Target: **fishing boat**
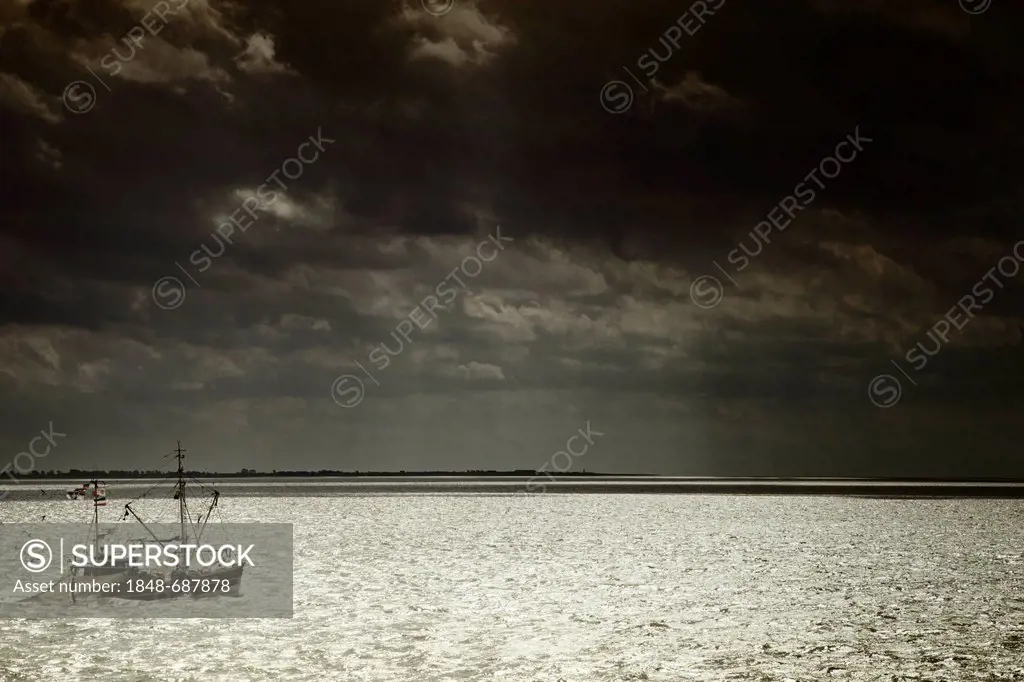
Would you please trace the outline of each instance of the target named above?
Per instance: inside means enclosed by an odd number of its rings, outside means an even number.
[[[93,498],[97,497],[102,489],[99,488],[100,484],[106,485],[100,481],[94,480],[85,483],[81,486],[72,490],[64,492],[67,500],[77,500]]]
[[[239,596],[243,567],[187,569],[180,566],[168,571],[147,571],[133,568],[123,575],[121,589],[116,590],[113,598],[142,601],[187,597]],[[126,504],[123,520],[133,518],[144,528],[151,538],[148,542],[156,542],[166,551],[168,542],[186,545],[190,543],[199,544],[211,515],[218,504],[220,494],[217,490],[208,488],[192,476],[187,475],[183,465],[184,451],[179,440],[175,453],[177,461],[177,478],[173,488],[173,499],[177,501],[179,530],[178,537],[161,539],[157,537],[133,507],[133,501]],[[192,488],[210,491],[208,506],[193,517],[187,499]],[[200,581],[207,580],[225,585],[226,589],[207,591],[188,588]],[[194,481],[190,486],[188,479]]]
[[[56,582],[68,584],[67,589],[33,596],[20,600],[26,602],[47,602],[54,603],[64,601],[66,593],[72,605],[77,601],[74,585],[80,582],[87,582],[92,584],[119,583],[126,577],[130,569],[126,562],[120,561],[108,566],[86,566],[82,567],[70,566],[64,571]],[[102,541],[112,533],[113,529],[104,530],[100,528],[99,515],[99,508],[106,505],[106,482],[94,479],[67,493],[70,500],[72,494],[91,497],[93,504],[93,513],[88,532],[87,539],[93,546],[100,546]]]
[[[101,545],[101,540],[105,539],[114,531],[110,529],[101,531],[99,521],[99,508],[107,505],[106,490],[106,483],[93,478],[78,490],[83,490],[91,497],[93,504],[93,516],[90,526],[90,533],[89,538],[92,545],[97,547]],[[126,562],[115,562],[109,566],[95,566],[89,565],[82,567],[80,571],[72,570],[71,575],[72,579],[79,576],[87,579],[117,576],[125,573],[129,568]]]

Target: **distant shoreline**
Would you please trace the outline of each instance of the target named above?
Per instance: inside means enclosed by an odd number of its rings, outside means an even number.
[[[666,476],[651,474],[629,474],[590,472],[542,472],[527,470],[495,471],[345,471],[339,470],[259,472],[244,470],[240,472],[185,471],[187,475],[203,479],[219,479],[343,478],[360,479],[374,478],[407,479],[438,478],[459,479],[468,481],[495,478],[504,478],[549,480],[591,478],[611,480],[644,480],[689,483],[755,483],[802,484],[811,483],[845,485],[857,483],[884,484],[912,483],[917,484],[978,484],[985,483],[1019,485],[1024,486],[1024,479],[989,477],[985,478],[907,477],[860,478],[856,477],[786,477]],[[115,470],[101,471],[71,470],[62,472],[33,473],[14,476],[17,481],[48,481],[55,482],[99,479],[122,480],[149,480],[173,477],[175,472]],[[0,488],[7,483],[0,477]]]
[[[554,494],[680,494],[830,496],[876,498],[987,498],[1024,499],[1024,480],[975,480],[969,481],[892,479],[880,480],[858,479],[773,479],[699,478],[581,474],[550,477],[545,474],[494,473],[490,474],[441,473],[433,474],[386,473],[335,475],[311,475],[304,473],[239,475],[197,474],[204,485],[227,497],[264,496],[334,496],[430,494],[437,495],[509,495],[526,493],[531,496]],[[42,498],[63,497],[64,491],[94,476],[88,473],[75,477],[22,479],[0,483],[0,497],[12,500],[38,500]],[[97,472],[95,477],[105,482],[107,500],[130,499],[161,477],[156,475],[128,477],[111,476],[111,472]]]

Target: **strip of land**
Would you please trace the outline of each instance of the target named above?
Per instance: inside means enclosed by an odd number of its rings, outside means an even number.
[[[1005,498],[1024,499],[1024,480],[883,480],[804,478],[716,478],[603,475],[589,474],[566,475],[489,473],[460,474],[456,473],[416,474],[386,472],[369,475],[308,475],[298,476],[266,475],[230,476],[196,473],[203,484],[226,496],[306,496],[396,494],[470,494],[509,495],[518,493],[539,494],[662,494],[809,495],[934,498]],[[65,491],[95,477],[105,481],[108,500],[133,499],[156,483],[156,476],[110,477],[104,472],[89,472],[84,475],[65,479],[23,479],[2,482],[0,496],[10,501],[57,499],[63,497]]]

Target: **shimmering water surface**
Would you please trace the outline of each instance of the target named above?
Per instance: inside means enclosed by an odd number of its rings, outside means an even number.
[[[610,680],[1024,680],[1024,502],[1017,500],[893,500],[837,497],[559,494],[524,497],[424,495],[243,498],[222,499],[220,521],[295,522],[295,619],[278,620],[110,620],[0,621],[0,680],[337,680],[384,681],[501,680],[587,682]],[[2,521],[81,520],[81,503],[4,502]]]

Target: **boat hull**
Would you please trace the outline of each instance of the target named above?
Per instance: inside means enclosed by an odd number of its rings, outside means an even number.
[[[94,566],[90,565],[83,567],[81,575],[83,579],[94,578],[100,578],[125,574],[133,569],[125,563],[116,563],[111,566]]]
[[[199,571],[171,575],[133,571],[126,574],[119,582],[119,587],[111,596],[115,598],[136,601],[149,601],[189,597],[194,598],[209,598],[223,596],[239,597],[243,572],[242,566],[233,568]],[[213,591],[205,592],[184,589],[195,586],[194,580],[227,581],[228,589],[224,590],[219,587]],[[146,584],[152,581],[163,581],[163,589],[137,589],[139,580]],[[186,586],[186,582],[192,583]]]

